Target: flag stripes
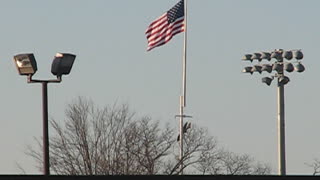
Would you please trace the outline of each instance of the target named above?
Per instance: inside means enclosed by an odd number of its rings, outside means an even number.
[[[148,41],[148,46],[147,51],[149,51],[156,47],[158,47],[165,44],[171,40],[173,36],[181,32],[185,32],[184,15],[184,1],[182,0],[180,2],[175,5],[175,6],[151,23],[147,29],[145,33]]]

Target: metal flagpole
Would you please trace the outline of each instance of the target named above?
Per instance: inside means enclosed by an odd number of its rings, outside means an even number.
[[[180,128],[180,139],[179,137],[180,143],[180,157],[179,155],[180,163],[180,174],[183,175],[183,138],[184,140],[183,133],[183,107],[184,109],[183,105],[183,101],[184,97],[182,96],[180,96],[180,116],[179,114],[180,120],[179,126]]]
[[[182,96],[180,96],[180,124],[179,122],[180,130],[180,174],[183,175],[183,165],[184,167],[183,160],[183,154],[184,156],[183,149],[183,144],[184,136],[183,125],[184,111],[184,107],[186,107],[186,68],[187,50],[187,0],[184,0],[184,44],[183,51],[182,76]]]
[[[184,26],[185,30],[184,35],[184,41],[183,58],[183,88],[182,86],[183,92],[183,107],[186,107],[186,67],[187,63],[186,65],[187,53],[187,0],[184,0]]]

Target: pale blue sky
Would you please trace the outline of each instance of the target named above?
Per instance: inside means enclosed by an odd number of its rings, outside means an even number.
[[[149,115],[164,122],[170,122],[177,127],[178,121],[174,117],[179,111],[179,98],[181,91],[182,47],[183,37],[182,33],[174,37],[169,43],[146,53],[147,42],[144,33],[150,23],[174,5],[178,0],[67,0],[44,1],[40,0],[19,1],[15,0],[1,0],[0,5],[1,38],[0,45],[0,81],[2,81],[0,99],[1,114],[0,139],[1,144],[0,163],[0,174],[16,174],[20,172],[15,163],[20,163],[28,174],[39,174],[32,159],[24,154],[26,146],[34,143],[34,137],[42,137],[41,88],[40,84],[27,84],[26,77],[19,76],[12,59],[15,54],[30,52],[34,53],[38,66],[38,71],[34,78],[44,79],[53,78],[50,72],[51,62],[56,52],[69,52],[77,55],[71,74],[62,78],[63,82],[59,84],[49,84],[49,118],[63,119],[65,106],[78,96],[84,96],[90,98],[100,105],[112,104],[116,101],[129,104],[139,115]],[[316,0],[259,0],[189,0],[188,29],[187,103],[186,114],[193,116],[192,122],[208,128],[209,132],[219,140],[220,145],[238,153],[248,153],[260,161],[271,164],[276,174],[277,166],[277,118],[276,85],[267,86],[261,83],[261,74],[252,76],[241,73],[242,68],[251,64],[240,61],[243,54],[263,51],[271,51],[277,48],[289,49],[302,49],[305,56],[303,63],[307,70],[303,73],[290,73],[291,82],[285,87],[287,174],[312,174],[312,169],[304,165],[320,155],[319,130],[320,125],[319,116],[320,85],[318,81],[320,64],[319,57],[320,35],[320,1]]]

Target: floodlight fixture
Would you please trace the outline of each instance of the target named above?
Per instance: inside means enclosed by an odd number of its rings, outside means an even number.
[[[49,146],[49,137],[48,126],[49,122],[48,117],[48,94],[47,89],[48,83],[61,83],[61,75],[66,75],[70,73],[73,63],[75,59],[75,55],[66,53],[57,53],[52,63],[51,72],[58,77],[56,79],[42,80],[36,79],[32,79],[33,75],[37,72],[37,64],[33,54],[31,53],[24,54],[19,54],[14,56],[14,61],[20,75],[28,75],[28,83],[42,83],[42,99],[43,127],[43,169],[44,175],[50,175]]]
[[[251,56],[252,58],[252,54],[245,54],[242,58],[242,60],[247,61],[252,61]]]
[[[278,63],[274,63],[276,64],[273,64],[273,70],[279,73],[283,71],[283,64]]]
[[[254,65],[251,70],[252,74],[254,72],[259,72],[261,75],[262,71],[262,66],[260,65]]]
[[[25,54],[21,54],[15,55],[13,60],[14,60],[16,67],[20,75],[32,75],[36,73],[37,69],[37,64],[34,55],[31,53],[27,53]]]
[[[298,63],[295,67],[295,71],[296,71],[300,73],[304,71],[305,69],[305,68],[299,61]]]
[[[302,52],[300,51],[302,50],[295,50],[293,53],[293,57],[298,60],[304,59],[303,58],[304,56]]]
[[[60,77],[63,75],[67,75],[69,74],[71,70],[76,56],[72,54],[66,53],[57,53],[54,58],[51,69],[52,74],[57,76]]]
[[[279,81],[279,85],[285,85],[291,80],[286,76],[282,76],[280,77],[278,83]]]
[[[267,77],[263,77],[262,80],[262,82],[268,85],[269,87],[270,85],[273,80],[273,78]]]
[[[252,67],[250,66],[245,67],[242,71],[244,73],[251,73],[252,75]]]
[[[284,51],[282,56],[284,56],[282,57],[288,60],[291,60],[293,58],[293,54],[292,51]]]
[[[253,53],[251,58],[252,60],[256,60],[261,61],[262,59],[261,58],[261,54],[259,53]]]
[[[269,61],[271,60],[271,53],[267,52],[262,52],[261,55],[260,59],[261,57],[261,59],[265,59]]]
[[[265,71],[269,73],[273,72],[272,71],[272,65],[268,64],[263,64],[262,67],[261,71]]]
[[[282,56],[282,52],[280,51],[275,51],[271,53],[271,58],[275,58],[276,60],[281,61],[283,60]]]
[[[285,63],[284,69],[288,72],[293,72],[294,71],[294,67],[292,63]]]

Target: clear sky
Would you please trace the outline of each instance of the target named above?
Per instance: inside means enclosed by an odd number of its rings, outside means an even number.
[[[54,78],[50,71],[53,56],[58,52],[69,52],[77,55],[71,74],[63,77],[62,84],[48,84],[49,118],[63,119],[66,105],[79,96],[89,97],[99,105],[118,103],[128,103],[132,109],[140,115],[151,115],[154,119],[178,125],[178,119],[173,118],[179,111],[179,97],[181,93],[183,33],[177,35],[167,44],[146,53],[147,42],[144,32],[150,23],[174,5],[177,0],[58,0],[53,1],[33,0],[24,1],[12,0],[2,0],[0,4],[0,60],[1,86],[0,103],[1,111],[0,140],[1,144],[0,157],[0,174],[16,174],[21,173],[16,164],[20,164],[28,174],[39,174],[32,159],[25,155],[26,145],[35,144],[34,137],[42,137],[41,84],[28,84],[26,77],[19,76],[12,60],[15,54],[30,52],[34,53],[38,66],[38,71],[34,77],[40,79]],[[221,146],[238,153],[248,153],[258,160],[271,164],[276,174],[277,166],[277,89],[275,82],[269,87],[261,83],[261,79],[265,74],[244,74],[240,71],[250,63],[242,62],[241,58],[244,54],[262,51],[271,51],[277,48],[288,50],[301,48],[305,56],[302,62],[306,68],[305,72],[288,74],[291,80],[285,87],[285,105],[287,174],[312,174],[312,169],[305,165],[320,157],[319,129],[320,125],[319,116],[320,85],[317,73],[320,67],[319,55],[320,41],[320,0],[259,0],[189,0],[188,17],[187,101],[186,114],[193,116],[192,122],[208,129],[211,134],[217,138]]]

